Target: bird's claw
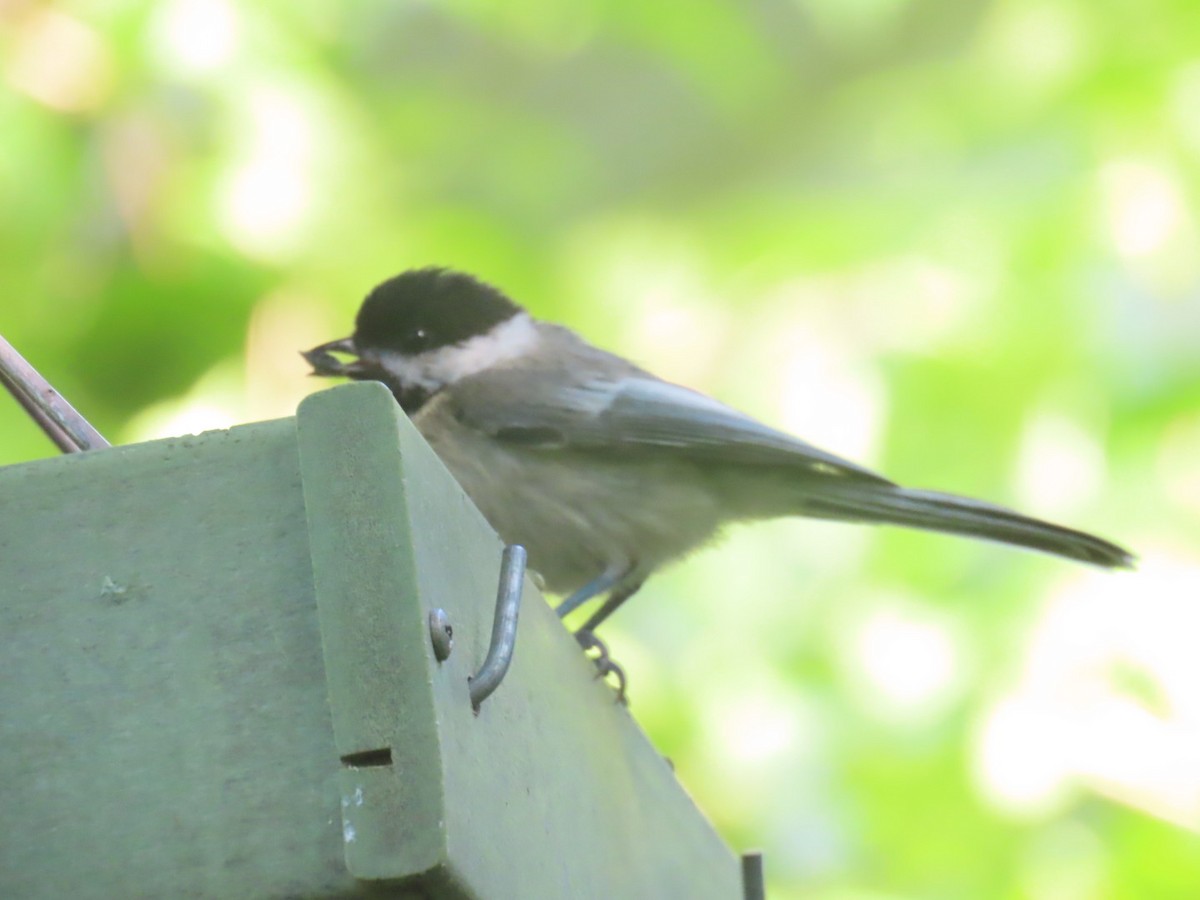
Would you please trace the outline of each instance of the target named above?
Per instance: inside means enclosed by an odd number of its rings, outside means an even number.
[[[610,674],[615,676],[617,701],[623,705],[627,704],[626,690],[627,680],[623,668],[612,659],[604,642],[599,639],[593,632],[582,629],[575,633],[576,640],[587,654],[591,649],[596,651],[596,656],[589,656],[592,660],[597,669],[596,678],[607,679]]]
[[[596,659],[595,663],[597,668],[597,677],[607,680],[609,675],[614,675],[616,683],[616,701],[622,705],[629,705],[626,692],[627,679],[622,667],[610,659]]]

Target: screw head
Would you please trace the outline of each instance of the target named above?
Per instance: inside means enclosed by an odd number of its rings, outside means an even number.
[[[445,661],[450,655],[453,645],[453,629],[444,610],[440,608],[434,608],[429,614],[429,625],[430,635],[435,657],[438,662]]]

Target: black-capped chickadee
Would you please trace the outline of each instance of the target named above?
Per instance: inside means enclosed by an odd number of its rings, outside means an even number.
[[[1130,567],[1132,554],[1108,541],[977,500],[902,487],[866,469],[767,426],[700,393],[659,379],[620,357],[594,347],[563,326],[537,321],[499,290],[468,275],[437,267],[408,271],[379,284],[363,301],[353,335],[304,352],[316,374],[382,381],[504,541],[526,546],[529,562],[552,592],[569,595],[556,610],[562,617],[596,595],[609,596],[578,632],[582,643],[596,645],[592,632],[656,570],[709,541],[728,522],[795,515],[852,522],[898,525],[1005,542],[1105,567]]]

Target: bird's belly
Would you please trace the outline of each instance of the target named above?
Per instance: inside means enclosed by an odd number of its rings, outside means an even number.
[[[632,463],[550,451],[510,448],[477,437],[472,441],[434,439],[431,444],[460,484],[505,543],[521,543],[528,550],[530,567],[541,573],[550,592],[570,593],[611,567],[633,566],[635,578],[643,578],[660,566],[702,545],[714,535],[722,520],[719,504],[698,476],[671,463]]]

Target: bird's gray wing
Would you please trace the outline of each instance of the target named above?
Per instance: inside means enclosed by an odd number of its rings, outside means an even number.
[[[1089,534],[1031,518],[981,501],[940,493],[902,488],[874,473],[767,426],[700,393],[662,381],[614,357],[601,366],[581,369],[496,371],[458,381],[439,402],[464,424],[485,432],[498,441],[551,452],[571,449],[612,457],[621,454],[679,454],[690,462],[786,469],[801,476],[792,497],[796,514],[837,520],[891,524],[988,539],[1039,550],[1107,567],[1129,567],[1134,559],[1126,549]]]
[[[866,469],[777,430],[693,390],[661,380],[630,366],[628,372],[613,379],[600,374],[580,379],[577,373],[536,373],[491,370],[485,377],[463,379],[453,390],[452,402],[457,419],[503,442],[548,450],[569,448],[618,455],[622,453],[680,454],[695,462],[792,468],[816,474],[891,485],[890,481]]]

